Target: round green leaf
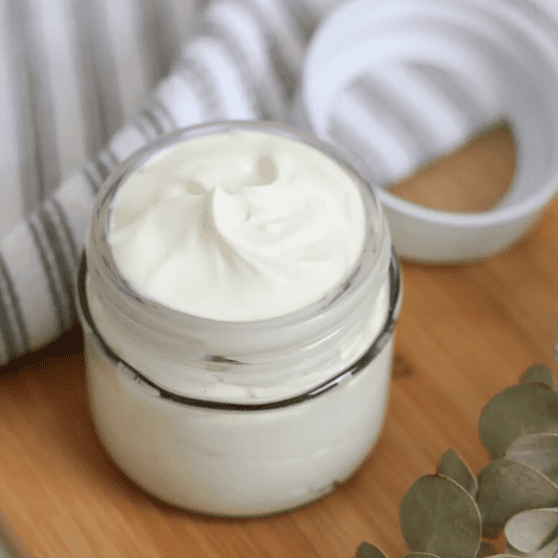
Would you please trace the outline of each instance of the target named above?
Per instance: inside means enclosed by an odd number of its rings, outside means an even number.
[[[558,487],[540,472],[532,467],[526,464],[505,459],[500,459],[490,463],[482,469],[478,477],[479,487],[477,498],[477,503],[482,515],[484,535],[491,538],[496,537],[508,519],[520,512],[529,509],[545,507],[553,507],[558,505]]]
[[[454,449],[450,449],[443,455],[438,464],[437,474],[438,474],[452,479],[462,486],[475,499],[478,487],[477,479],[463,459],[458,454]]]
[[[498,554],[494,546],[489,543],[482,541],[481,545],[481,549],[476,557],[479,558],[487,557],[494,558],[517,558],[518,554],[510,554],[508,553]],[[487,546],[487,550],[490,554],[483,555],[481,554],[483,546]]]
[[[554,483],[558,485],[558,434],[554,433],[542,433],[538,434],[527,435],[517,439],[508,447],[505,453],[505,458],[530,465],[541,472]]]
[[[521,512],[515,515],[507,521],[504,530],[508,543],[514,548],[524,553],[533,553],[541,550],[548,546],[558,537],[558,508],[542,508]]]
[[[506,551],[507,555],[523,558],[524,557],[528,555],[524,553],[523,553],[516,549],[511,545],[507,541],[506,547]]]
[[[400,519],[402,533],[411,550],[415,552],[435,554],[441,558],[475,558],[480,546],[481,536],[481,517],[474,500],[464,488],[452,479],[438,475],[427,475],[418,479],[411,487],[401,502]]]
[[[520,383],[541,383],[547,386],[554,391],[555,387],[554,377],[552,372],[547,366],[540,364],[535,364],[527,369],[522,375],[520,379]]]
[[[540,550],[530,554],[525,554],[531,558],[554,558],[558,552],[558,538],[554,538],[546,545]]]
[[[528,434],[532,434],[544,432],[558,432],[558,394],[544,385],[537,383],[527,383],[512,386],[502,391],[490,400],[481,413],[479,424],[479,429],[481,440],[490,453],[493,459],[502,457],[510,444],[518,438]]]
[[[387,558],[383,551],[376,546],[366,542],[362,542],[358,547],[356,553],[355,558]]]

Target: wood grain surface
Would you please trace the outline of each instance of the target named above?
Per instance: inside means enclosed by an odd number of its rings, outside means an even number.
[[[392,558],[403,556],[408,550],[399,529],[399,504],[406,491],[419,476],[434,472],[439,457],[453,446],[477,472],[490,460],[478,437],[477,422],[482,408],[494,394],[517,381],[522,371],[533,363],[543,363],[558,372],[553,350],[558,337],[558,202],[554,202],[528,237],[508,251],[486,261],[460,266],[433,266],[403,263],[404,301],[396,337],[396,349],[390,403],[381,440],[360,470],[333,494],[300,510],[266,518],[237,520],[203,517],[162,504],[135,486],[112,464],[95,436],[86,403],[82,347],[79,327],[46,349],[18,360],[0,371],[0,508],[27,548],[35,557],[187,557],[226,558],[274,557],[351,558],[362,541],[374,542]],[[456,172],[463,174],[467,168],[485,168],[487,174],[495,164],[510,165],[508,158],[494,160],[494,147],[489,141],[485,148],[475,148],[459,161],[433,167],[431,179],[443,187]],[[511,170],[499,174],[506,180]],[[8,529],[5,519],[0,529]]]

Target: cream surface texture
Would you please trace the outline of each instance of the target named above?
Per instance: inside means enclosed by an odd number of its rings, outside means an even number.
[[[192,139],[167,149],[129,176],[120,187],[111,205],[108,240],[116,264],[123,278],[142,296],[183,312],[220,321],[252,321],[282,316],[313,303],[338,286],[349,274],[362,252],[365,234],[366,220],[362,199],[352,177],[335,162],[319,151],[302,143],[276,135],[247,130],[235,130]]]

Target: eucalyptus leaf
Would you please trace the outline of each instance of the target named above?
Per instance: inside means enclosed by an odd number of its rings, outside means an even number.
[[[362,542],[359,546],[356,551],[355,558],[387,558],[384,552],[376,546],[366,542]]]
[[[450,449],[443,455],[438,464],[437,472],[438,474],[452,479],[462,486],[475,499],[478,487],[478,483],[476,478],[469,467],[454,449]]]
[[[439,475],[425,475],[417,480],[405,495],[401,504],[400,517],[401,528],[404,538],[413,552],[434,554],[442,558],[475,558],[480,546],[481,536],[481,516],[473,498],[462,486],[452,479]]]
[[[541,472],[553,482],[558,485],[558,434],[554,433],[541,433],[537,434],[527,435],[517,439],[508,447],[505,454],[505,458],[527,464],[535,468]]]
[[[520,379],[520,383],[541,383],[547,385],[550,389],[555,390],[555,384],[554,377],[552,372],[547,366],[540,364],[535,364],[527,369],[522,375]]]
[[[528,553],[533,553],[539,551],[550,544],[552,541],[558,537],[558,508],[542,508],[521,512],[515,515],[507,521],[504,530],[508,543],[521,552]]]
[[[524,558],[528,554],[521,552],[513,547],[509,542],[507,542],[506,547],[506,551],[507,555],[515,556],[517,557]]]
[[[439,558],[437,555],[429,553],[423,552],[412,552],[405,555],[404,558]]]
[[[481,541],[481,544],[476,558],[486,558],[490,556],[494,556],[498,554],[498,553],[495,547],[490,543],[485,541]]]
[[[545,545],[541,550],[525,555],[531,558],[554,558],[558,552],[558,538],[554,538],[549,541],[547,545]]]
[[[479,550],[479,555],[478,553],[477,558],[483,558],[483,556],[493,558],[517,558],[517,555],[506,553],[498,554],[498,553],[494,546],[489,543],[485,541],[481,541],[481,550]],[[491,553],[485,555],[481,554],[483,545],[487,547],[487,551]]]
[[[479,422],[479,429],[481,440],[490,453],[493,459],[502,458],[508,446],[518,438],[528,434],[532,434],[544,432],[558,432],[558,393],[539,383],[526,383],[512,386],[504,390],[492,398],[482,411]]]
[[[506,522],[514,515],[527,509],[553,507],[558,505],[558,487],[539,471],[526,464],[506,459],[499,459],[490,463],[482,469],[478,477],[479,487],[477,501],[483,520],[483,534],[491,538],[497,536]]]

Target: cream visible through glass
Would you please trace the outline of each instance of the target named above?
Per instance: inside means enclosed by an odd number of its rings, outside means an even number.
[[[245,130],[232,131],[195,138],[171,147],[130,175],[119,188],[111,205],[108,240],[116,264],[124,279],[143,296],[185,313],[222,321],[246,321],[267,319],[287,314],[315,302],[340,285],[354,267],[363,249],[366,221],[362,197],[352,178],[334,161],[312,147],[275,135]]]

